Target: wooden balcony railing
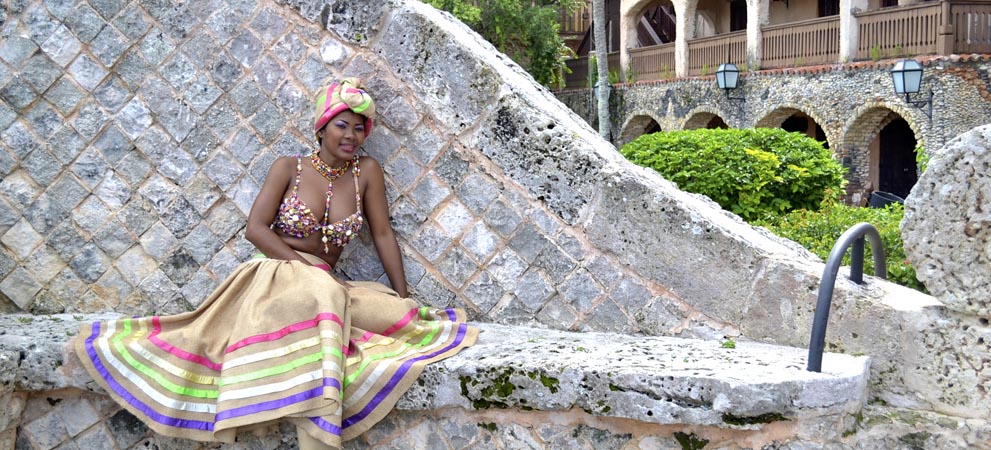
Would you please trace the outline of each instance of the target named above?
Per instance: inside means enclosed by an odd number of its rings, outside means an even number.
[[[854,59],[861,60],[928,55],[979,53],[991,53],[991,1],[943,0],[942,1],[887,8],[854,14],[858,24],[858,45]],[[763,35],[761,69],[837,63],[839,59],[840,42],[839,15],[767,27],[762,28]],[[740,65],[746,60],[746,33],[742,31],[689,40],[688,76],[712,74],[720,64],[728,61]],[[635,80],[654,80],[673,75],[675,64],[673,43],[629,50],[631,67]],[[569,64],[575,72],[568,77],[568,87],[581,87],[587,85],[587,63]],[[619,71],[618,54],[616,58],[610,57],[610,70]],[[580,78],[576,76],[579,64],[583,71]]]
[[[659,45],[641,48],[637,48],[629,50],[630,56],[632,78],[639,81],[645,81],[669,78],[673,78],[675,74],[675,70],[674,43]]]
[[[714,74],[719,65],[728,62],[741,65],[746,61],[746,30],[691,40],[688,44],[690,56],[688,70],[689,76],[710,75]]]
[[[839,56],[839,26],[840,22],[839,15],[767,27],[763,28],[762,55],[761,68],[776,68],[833,63],[837,61]]]
[[[862,60],[938,53],[936,46],[941,24],[943,20],[943,3],[928,3],[895,8],[891,8],[855,14],[859,25],[859,43],[855,59]]]
[[[991,6],[986,2],[972,1],[974,2],[955,2],[951,4],[950,21],[952,25],[953,47],[953,53],[991,53]]]

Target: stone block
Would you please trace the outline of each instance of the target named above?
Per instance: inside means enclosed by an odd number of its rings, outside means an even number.
[[[435,218],[447,236],[453,239],[461,235],[465,229],[474,219],[470,211],[456,199],[452,200],[441,206],[439,212]]]
[[[30,39],[17,35],[12,35],[7,37],[2,45],[0,45],[0,59],[15,67],[18,67],[34,54],[38,48],[37,44]]]
[[[42,287],[27,271],[22,268],[18,267],[11,272],[0,284],[0,291],[20,308],[23,310],[29,309],[35,295]]]
[[[13,78],[0,88],[0,97],[15,108],[22,109],[34,102],[37,97],[37,95],[26,81],[20,78]]]
[[[154,28],[144,36],[140,43],[141,56],[152,66],[160,65],[176,48],[176,44],[164,31]]]
[[[955,138],[931,157],[929,164],[905,202],[905,218],[902,224],[902,232],[906,253],[918,276],[934,296],[940,298],[951,310],[987,317],[991,312],[991,303],[988,299],[991,292],[991,277],[986,269],[991,258],[991,214],[986,207],[986,199],[991,197],[991,180],[985,171],[991,164],[991,127],[983,126]]]
[[[111,26],[107,26],[102,29],[90,43],[90,49],[92,53],[100,62],[105,67],[112,67],[117,61],[129,46],[129,39]]]
[[[97,136],[106,124],[110,123],[110,118],[94,100],[86,99],[80,108],[78,114],[71,122],[74,129],[87,139],[92,139]]]
[[[33,183],[25,171],[17,171],[3,179],[0,183],[0,194],[3,194],[8,200],[21,209],[27,208],[36,198],[41,192],[35,183]]]
[[[210,261],[214,256],[223,246],[223,242],[220,241],[205,224],[200,223],[183,239],[182,245],[192,257],[197,264],[203,265]]]
[[[568,303],[558,296],[554,296],[543,307],[536,316],[537,320],[541,323],[554,329],[566,330],[571,328],[578,318],[578,312]]]
[[[138,41],[150,29],[151,25],[146,19],[139,6],[135,4],[129,4],[120,15],[113,19],[113,23],[117,29],[126,35],[129,40],[134,41]],[[105,15],[105,17],[112,17],[112,15]],[[117,2],[122,5],[124,2]]]
[[[110,433],[117,445],[122,448],[127,448],[136,443],[147,435],[150,431],[146,425],[124,409],[108,419],[106,423]]]
[[[50,36],[58,25],[58,21],[49,15],[45,7],[37,4],[26,7],[28,9],[21,15],[21,22],[31,39],[37,42],[43,41],[46,37]]]
[[[385,171],[388,177],[392,179],[396,186],[402,191],[404,191],[415,184],[416,179],[423,173],[424,169],[408,152],[402,151],[387,162],[380,160],[384,165]]]
[[[26,122],[16,122],[3,132],[2,137],[5,143],[9,145],[10,149],[17,158],[23,158],[37,149],[41,148],[40,142],[34,136],[28,128]]]
[[[82,237],[77,228],[69,221],[62,221],[52,230],[46,234],[45,243],[54,249],[63,260],[69,260],[75,256],[86,242],[86,239]]]
[[[264,46],[262,42],[252,34],[250,30],[246,29],[242,29],[241,33],[236,36],[230,46],[230,50],[233,57],[239,61],[244,68],[251,68],[254,64],[261,56]]]
[[[428,213],[435,210],[440,204],[445,199],[451,194],[451,189],[441,181],[432,176],[428,176],[421,179],[421,180],[412,191],[412,197],[423,210]]]
[[[491,259],[487,265],[487,270],[506,290],[514,290],[520,277],[529,267],[527,263],[522,259],[511,248],[504,248]]]
[[[93,243],[88,243],[83,246],[78,254],[73,259],[69,261],[69,265],[75,270],[79,277],[89,283],[94,283],[110,268],[112,263],[109,257]]]
[[[537,270],[531,267],[520,278],[513,291],[517,298],[532,311],[540,311],[546,301],[555,291],[554,285],[544,276]]]
[[[131,94],[123,83],[119,76],[111,75],[104,80],[96,89],[93,93],[94,97],[99,101],[101,105],[110,111],[116,112],[128,101]]]
[[[244,177],[226,194],[231,198],[236,206],[245,217],[250,213],[251,206],[254,200],[257,196],[260,190],[260,186],[248,177]]]
[[[66,115],[73,110],[85,95],[79,88],[66,77],[61,77],[49,91],[45,93],[45,98],[55,106],[61,114]]]
[[[276,38],[282,35],[288,26],[285,20],[271,8],[266,7],[261,10],[249,24],[249,28],[266,44],[272,44]]]
[[[74,223],[83,231],[91,235],[97,232],[108,219],[111,215],[111,209],[98,197],[94,195],[86,198],[71,214]]]
[[[45,92],[61,75],[61,68],[44,54],[37,54],[28,60],[20,72],[21,78],[33,87],[36,92]]]
[[[467,249],[478,262],[483,263],[488,260],[493,253],[501,244],[501,240],[498,235],[494,233],[482,222],[476,222],[468,231],[461,240],[461,244]]]
[[[503,237],[507,237],[512,236],[518,225],[523,222],[523,218],[503,201],[500,199],[495,201],[485,214],[484,221]]]
[[[105,300],[111,308],[116,309],[128,299],[134,289],[120,274],[116,269],[110,267],[96,283],[90,285],[95,295],[100,298]]]
[[[41,284],[44,285],[53,279],[65,266],[65,262],[62,261],[57,253],[51,247],[44,245],[40,245],[24,262],[26,267],[30,267],[32,277]]]
[[[54,156],[42,149],[39,149],[34,151],[26,158],[21,163],[21,165],[31,178],[40,186],[45,188],[52,184],[52,183],[59,174],[61,166]]]
[[[456,245],[436,262],[436,267],[447,280],[454,286],[459,289],[463,287],[469,278],[479,267],[477,263],[472,260],[461,246]]]
[[[158,218],[156,213],[150,202],[140,198],[136,198],[128,202],[118,213],[117,217],[132,234],[137,235],[141,235],[150,227],[157,222]]]
[[[82,152],[86,145],[82,136],[71,127],[63,127],[52,137],[51,141],[52,145],[50,151],[60,160],[63,165],[70,163]]]
[[[221,248],[210,261],[207,267],[211,271],[220,279],[224,279],[232,273],[239,266],[241,262],[234,253],[233,251],[225,248]]]
[[[22,218],[13,225],[0,239],[9,249],[11,249],[18,258],[23,259],[27,258],[42,241],[43,237],[38,233],[34,229],[28,221]]]
[[[557,282],[559,292],[564,300],[580,311],[585,311],[591,308],[598,299],[604,293],[602,289],[595,281],[587,270],[579,269],[570,277],[566,279],[552,277],[551,280]]]
[[[82,55],[74,60],[68,69],[74,80],[88,91],[93,92],[104,78],[108,75],[108,71],[97,62],[86,55]]]
[[[48,450],[57,446],[69,437],[61,418],[55,411],[53,411],[25,425],[22,429],[33,442],[42,450]]]

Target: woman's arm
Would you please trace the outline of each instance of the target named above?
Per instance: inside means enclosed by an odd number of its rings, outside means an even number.
[[[380,165],[371,156],[361,159],[361,176],[366,177],[366,184],[363,200],[364,214],[368,223],[372,238],[382,264],[392,287],[401,297],[405,298],[409,295],[403,267],[402,256],[389,217],[389,207],[385,190],[384,175]]]
[[[267,257],[277,259],[305,261],[270,227],[276,216],[284,194],[296,171],[296,159],[288,157],[280,157],[272,165],[261,189],[253,204],[248,217],[245,235],[246,239]]]

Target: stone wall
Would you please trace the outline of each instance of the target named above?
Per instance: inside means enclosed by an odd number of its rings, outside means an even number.
[[[343,74],[365,77],[381,113],[365,149],[385,166],[392,215],[414,295],[428,304],[464,307],[475,320],[583,331],[611,331],[704,338],[731,337],[806,347],[822,263],[798,246],[743,223],[704,198],[682,192],[654,173],[631,165],[553,95],[451,17],[412,1],[214,1],[192,2],[120,1],[58,2],[37,0],[8,3],[0,45],[0,288],[0,311],[38,314],[115,311],[122,314],[173,313],[194,307],[226,274],[255,251],[242,237],[245,217],[273,159],[310,150],[311,97],[318,87]],[[889,404],[985,420],[991,404],[986,392],[976,391],[967,365],[973,348],[957,344],[979,340],[989,327],[976,318],[949,316],[934,299],[875,279],[860,287],[841,280],[836,292],[827,349],[872,356],[871,396]],[[384,279],[369,237],[351,245],[337,270],[351,278]]]
[[[705,127],[710,118],[718,117],[734,128],[779,127],[784,120],[796,112],[805,113],[822,127],[829,147],[849,170],[849,193],[861,192],[871,176],[870,143],[893,118],[902,118],[910,125],[917,143],[932,153],[955,137],[977,126],[991,122],[991,80],[987,55],[943,56],[918,58],[924,65],[924,81],[920,94],[911,96],[914,101],[927,100],[930,88],[934,95],[932,121],[927,116],[925,110],[911,106],[894,93],[889,72],[896,60],[888,60],[750,72],[741,79],[741,87],[731,93],[732,99],[717,87],[713,77],[644,82],[617,86],[610,99],[615,143],[620,146],[644,133],[651,120],[667,131]],[[591,123],[596,123],[596,113],[587,90],[572,90],[556,94],[559,98]]]

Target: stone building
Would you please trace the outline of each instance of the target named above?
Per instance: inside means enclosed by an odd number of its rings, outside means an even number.
[[[852,203],[864,203],[870,191],[886,191],[905,198],[918,176],[917,153],[941,148],[949,140],[973,127],[991,122],[988,93],[991,88],[986,54],[991,52],[990,4],[953,1],[926,2],[797,0],[729,1],[666,0],[613,2],[612,39],[619,42],[610,48],[610,68],[626,82],[616,86],[610,101],[614,144],[621,145],[647,132],[710,127],[777,127],[805,133],[825,144],[849,169],[848,195]],[[597,121],[592,95],[588,92],[588,46],[578,49],[582,57],[569,62],[568,88],[559,92],[558,97],[594,125]],[[889,71],[902,58],[916,58],[924,68],[920,92],[907,97],[895,93]],[[739,88],[727,91],[719,90],[713,75],[722,63],[734,63],[743,71]]]

